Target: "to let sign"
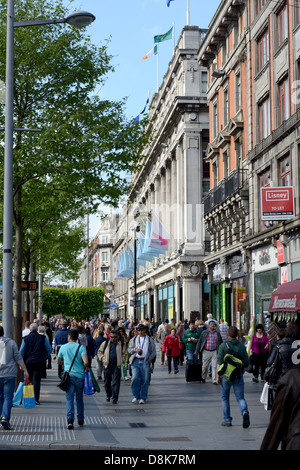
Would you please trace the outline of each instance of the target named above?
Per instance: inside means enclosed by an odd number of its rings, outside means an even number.
[[[286,220],[294,217],[294,194],[293,187],[261,187],[261,220]]]

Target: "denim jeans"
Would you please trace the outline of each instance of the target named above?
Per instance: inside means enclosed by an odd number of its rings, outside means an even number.
[[[195,356],[194,351],[188,350],[186,350],[186,354],[187,360],[192,361],[195,363],[198,362],[198,355],[196,355]]]
[[[75,412],[74,401],[76,397],[77,417],[77,421],[84,421],[84,406],[83,397],[84,381],[84,377],[82,379],[70,374],[70,385],[66,393],[66,401],[67,415],[67,419],[72,421],[74,420]]]
[[[232,419],[230,415],[230,390],[232,386],[234,391],[234,392],[242,417],[245,412],[248,412],[247,404],[244,395],[244,382],[243,375],[239,376],[241,377],[232,382],[231,382],[223,378],[221,380],[221,395],[222,405],[223,411],[224,421],[231,423]]]
[[[133,397],[139,399],[146,401],[148,394],[148,389],[150,377],[150,364],[144,361],[145,360],[134,359],[132,366],[132,372],[131,389]]]
[[[12,402],[14,394],[15,385],[16,379],[13,375],[8,377],[1,377],[0,380],[0,417],[4,416],[6,419],[9,424],[11,414]]]

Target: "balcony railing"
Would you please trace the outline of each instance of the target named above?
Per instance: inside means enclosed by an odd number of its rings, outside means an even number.
[[[247,189],[246,185],[248,180],[245,177],[245,170],[234,170],[227,179],[223,179],[218,185],[217,187],[212,189],[207,196],[203,199],[204,207],[204,217],[216,207],[223,203],[229,198],[243,190]]]

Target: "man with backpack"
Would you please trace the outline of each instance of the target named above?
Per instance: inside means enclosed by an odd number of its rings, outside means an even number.
[[[228,328],[228,339],[221,344],[218,350],[217,363],[218,361],[218,383],[221,383],[221,395],[224,420],[222,426],[232,426],[232,418],[230,415],[230,390],[232,386],[243,420],[243,427],[248,428],[250,424],[249,413],[246,401],[244,397],[244,383],[243,374],[249,364],[249,359],[244,345],[237,340],[238,331],[236,327],[232,326]]]

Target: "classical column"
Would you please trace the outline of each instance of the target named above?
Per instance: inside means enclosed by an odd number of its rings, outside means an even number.
[[[178,152],[177,153],[178,156],[176,162],[176,174],[177,172],[176,179],[177,198],[176,225],[176,233],[177,237],[176,244],[177,247],[184,242],[183,231],[183,223],[184,201],[184,195],[183,160],[183,153],[182,142],[180,142],[177,147]]]
[[[171,197],[170,220],[170,253],[174,253],[177,246],[177,228],[176,224],[177,218],[177,186],[176,165],[177,167],[175,152],[173,152],[172,157],[170,162],[171,168]]]

